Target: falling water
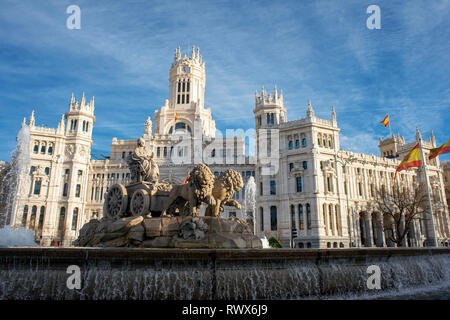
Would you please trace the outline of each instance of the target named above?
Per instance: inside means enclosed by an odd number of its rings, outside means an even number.
[[[308,256],[307,252],[295,259],[287,259],[290,255],[288,251],[277,255],[280,249],[264,250],[254,259],[241,259],[232,252],[226,253],[226,259],[220,259],[211,252],[207,259],[192,259],[190,251],[178,251],[174,258],[152,257],[152,251],[139,253],[139,250],[126,255],[119,252],[109,255],[107,250],[95,252],[75,252],[68,256],[49,248],[56,252],[43,255],[2,254],[0,249],[0,299],[137,299],[170,300],[177,299],[190,300],[293,299],[371,299],[422,298],[424,292],[440,299],[450,299],[450,266],[450,253],[428,254],[406,256],[400,255],[390,256],[395,251],[388,251],[370,256],[352,255],[327,259],[324,254]],[[76,264],[81,268],[81,290],[71,290],[66,287],[67,279],[66,267]],[[367,283],[368,275],[367,268],[372,265],[378,265],[381,271],[381,290],[368,290]]]
[[[30,162],[30,128],[24,122],[16,138],[17,142],[16,148],[12,153],[10,161],[5,169],[6,174],[4,176],[1,185],[1,203],[5,205],[4,210],[5,211],[0,213],[2,222],[1,227],[11,224],[16,203],[17,194],[21,193],[25,190],[19,190],[20,187],[24,188],[21,180],[25,174]]]
[[[33,240],[34,232],[25,230],[25,228],[15,228],[14,215],[16,209],[17,195],[26,193],[25,184],[23,180],[26,175],[30,162],[30,127],[24,122],[16,138],[17,142],[16,149],[12,152],[10,161],[4,169],[1,182],[0,199],[3,209],[0,213],[0,246],[27,245],[35,245]]]
[[[255,181],[253,176],[250,176],[246,184],[245,185],[245,196],[243,210],[243,216],[245,221],[249,223],[249,225],[253,227],[252,229],[253,231],[255,227],[254,222],[255,213],[256,195],[256,186]]]

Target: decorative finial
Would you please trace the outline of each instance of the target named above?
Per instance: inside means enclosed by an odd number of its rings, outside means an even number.
[[[312,107],[311,102],[312,101],[308,100],[308,105],[306,114],[308,118],[309,117],[310,118],[314,116],[314,111]]]
[[[420,132],[418,127],[416,127],[416,140],[418,141],[422,139]]]
[[[34,126],[35,124],[35,118],[34,116],[35,112],[33,109],[29,120],[29,126]]]

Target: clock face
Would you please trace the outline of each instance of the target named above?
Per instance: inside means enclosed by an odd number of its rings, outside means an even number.
[[[188,73],[189,71],[189,67],[185,66],[183,66],[181,71],[184,73]]]

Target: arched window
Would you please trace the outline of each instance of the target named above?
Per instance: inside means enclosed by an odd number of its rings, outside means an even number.
[[[270,207],[271,223],[271,229],[272,231],[276,231],[277,229],[277,208],[276,206],[272,206]]]
[[[270,194],[272,195],[276,195],[276,181],[272,180],[270,182]]]
[[[296,177],[296,188],[297,192],[302,192],[302,178],[300,177]]]
[[[50,171],[50,168],[48,167],[46,167],[44,172],[45,172],[46,175],[49,175]]]
[[[337,204],[335,207],[335,214],[336,224],[336,228],[339,236],[340,234],[341,236],[341,232],[340,215],[339,207]]]
[[[307,161],[303,161],[302,165],[303,163],[303,169],[306,170],[307,170]]]
[[[290,140],[288,145],[289,149],[292,149],[293,147],[293,142],[294,141]]]
[[[45,212],[45,208],[46,207],[42,206],[41,205],[40,212],[38,223],[38,230],[42,230],[44,220]]]
[[[332,233],[334,234],[334,229],[333,216],[332,218],[333,212],[333,206],[330,204],[328,207],[329,211],[328,209],[329,219],[329,227]]]
[[[304,220],[303,205],[301,204],[298,205],[299,217],[299,228],[300,230],[304,230]]]
[[[297,138],[295,142],[295,147],[298,148],[300,147],[300,142]]]
[[[295,216],[295,206],[293,205],[291,205],[291,221],[292,225],[291,226],[292,230],[296,230],[297,228],[296,229]]]
[[[167,157],[167,147],[164,147],[163,152],[163,157]]]
[[[77,184],[76,187],[75,197],[79,198],[80,197],[81,189],[81,185],[79,184]]]
[[[260,207],[260,230],[263,231],[264,231],[264,214],[263,209],[264,208]]]
[[[24,207],[22,219],[22,226],[26,227],[24,226],[26,226],[28,211],[29,209],[28,205],[25,205]]]
[[[54,154],[53,153],[53,144],[51,143],[50,142],[47,150],[47,153],[50,155]]]
[[[77,228],[78,212],[78,208],[74,208],[73,210],[72,225],[72,230],[74,230],[74,232]]]
[[[38,153],[39,149],[39,143],[37,140],[34,145],[33,151],[34,153]]]
[[[179,131],[180,132],[186,132],[186,130],[189,132],[191,132],[191,130],[190,126],[183,122],[177,122],[175,125],[175,132]]]
[[[34,195],[38,195],[40,194],[41,186],[41,180],[37,180],[35,181],[34,190]]]
[[[44,141],[41,145],[41,154],[45,154],[46,150],[46,144]]]
[[[312,228],[311,217],[311,213],[310,204],[308,204],[310,203],[306,204],[306,208],[307,220],[307,229],[311,229]]]
[[[60,212],[58,228],[59,231],[62,231],[64,229],[65,225],[65,215],[66,209],[65,207],[61,207]]]
[[[63,197],[67,197],[68,191],[68,183],[65,183],[63,187]]]
[[[33,206],[32,209],[30,219],[30,224],[29,228],[34,230],[35,226],[35,222],[37,211],[37,206]]]
[[[307,146],[307,142],[306,138],[303,138],[302,141],[302,147],[306,147]]]

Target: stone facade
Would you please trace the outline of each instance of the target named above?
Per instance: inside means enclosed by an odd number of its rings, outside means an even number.
[[[441,163],[444,173],[444,178],[445,196],[447,201],[447,205],[449,209],[450,207],[450,161],[445,161]]]
[[[339,129],[334,108],[331,111],[331,121],[315,117],[313,106],[308,102],[305,118],[288,121],[282,93],[277,91],[256,93],[254,110],[256,135],[255,158],[245,151],[245,138],[239,135],[232,137],[216,137],[216,127],[209,108],[205,109],[204,98],[206,82],[205,64],[198,49],[192,48],[190,55],[182,55],[178,47],[169,74],[169,99],[164,101],[164,105],[143,123],[143,137],[146,146],[159,166],[160,180],[172,183],[182,183],[195,164],[205,162],[216,176],[230,168],[241,173],[245,180],[254,175],[256,182],[256,218],[255,229],[258,236],[276,236],[286,246],[321,248],[359,246],[389,246],[382,232],[381,218],[370,206],[372,188],[392,185],[395,170],[402,158],[417,142],[406,143],[401,136],[379,141],[380,157],[341,150],[339,144]],[[128,184],[130,177],[126,159],[136,146],[136,139],[124,140],[113,138],[108,156],[91,155],[92,133],[94,126],[94,98],[88,103],[83,95],[78,103],[72,95],[68,111],[55,129],[36,126],[34,111],[28,122],[31,132],[31,161],[29,173],[25,180],[28,193],[19,195],[13,218],[13,224],[35,229],[37,239],[44,245],[71,245],[84,224],[94,218],[102,219],[104,197],[110,186],[117,183]],[[414,246],[423,246],[425,240],[435,233],[439,243],[445,245],[449,240],[449,220],[447,207],[435,213],[435,232],[427,223],[416,223],[407,244]],[[437,158],[429,163],[430,180],[435,196],[442,200],[444,196],[444,173]],[[401,172],[398,178],[406,184],[424,181],[416,168]],[[246,213],[233,207],[225,207],[224,216],[243,218]],[[436,144],[432,135],[424,144],[425,153]],[[232,197],[243,205],[244,189]]]

